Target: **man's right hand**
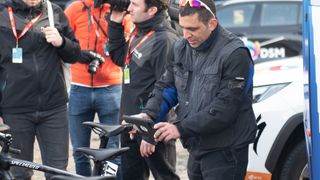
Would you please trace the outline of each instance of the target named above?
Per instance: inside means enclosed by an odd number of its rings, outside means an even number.
[[[2,117],[0,117],[0,125],[3,124],[4,124],[4,122]]]
[[[122,23],[122,22],[124,18],[127,13],[126,11],[121,12],[117,11],[112,11],[110,16],[110,20],[117,23]]]

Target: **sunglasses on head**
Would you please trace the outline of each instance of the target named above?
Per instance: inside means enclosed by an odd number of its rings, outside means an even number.
[[[184,7],[188,2],[190,6],[190,7],[195,8],[199,8],[203,7],[207,10],[212,14],[215,19],[216,17],[215,15],[208,6],[200,0],[180,0],[179,6],[182,7]]]

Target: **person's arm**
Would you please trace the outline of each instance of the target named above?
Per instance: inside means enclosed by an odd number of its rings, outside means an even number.
[[[253,67],[250,55],[248,51],[243,48],[241,48],[234,51],[225,62],[223,66],[222,74],[222,78],[219,90],[216,97],[213,100],[210,106],[199,112],[188,117],[182,121],[178,122],[176,125],[182,137],[187,136],[191,136],[195,134],[204,134],[218,132],[222,131],[227,128],[233,125],[238,115],[238,113],[244,101],[246,95],[246,85],[252,86],[250,79],[252,79],[253,73]]]
[[[123,20],[125,15],[125,12],[121,12],[113,11],[110,16],[110,19],[108,19],[108,30],[109,38],[108,49],[111,59],[116,65],[121,66],[123,67],[125,64],[125,60],[128,48],[128,43],[127,45],[124,33],[124,27],[122,23]]]
[[[79,43],[74,34],[73,31],[69,25],[69,22],[63,11],[59,8],[58,8],[56,9],[55,9],[54,13],[58,13],[61,26],[62,26],[62,30],[63,31],[59,32],[63,40],[63,42],[61,46],[56,48],[59,55],[64,62],[70,63],[74,63],[80,59],[81,59],[81,51]]]
[[[161,104],[163,101],[163,92],[164,88],[169,87],[174,87],[173,65],[174,56],[173,53],[174,46],[169,46],[171,47],[164,48],[167,52],[168,50],[167,56],[167,60],[165,65],[165,69],[164,73],[156,72],[155,72],[159,79],[155,84],[154,89],[150,95],[150,98],[147,103],[143,111],[141,112],[146,113],[153,119],[157,119],[160,113],[161,109]],[[157,75],[162,74],[161,77]]]

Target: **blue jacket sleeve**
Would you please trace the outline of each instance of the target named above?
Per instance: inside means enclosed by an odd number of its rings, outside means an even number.
[[[177,92],[176,87],[172,86],[171,86],[164,88],[163,92],[162,97],[163,95],[163,100],[161,104],[160,111],[159,115],[155,120],[156,123],[160,122],[164,122],[166,120],[165,118],[167,114],[170,110],[172,108],[176,105],[177,105],[178,101],[177,96]]]

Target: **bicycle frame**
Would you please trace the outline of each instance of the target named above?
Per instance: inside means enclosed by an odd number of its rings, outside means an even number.
[[[99,148],[100,149],[104,149],[108,143],[110,137],[118,135],[123,132],[126,131],[127,131],[133,127],[130,125],[120,125],[121,127],[115,129],[111,128],[113,126],[109,126],[109,127],[114,130],[110,130],[108,133],[108,130],[98,126],[95,127],[86,123],[93,123],[91,122],[85,122],[82,124],[89,125],[90,125],[91,130],[99,136],[100,143]],[[90,175],[94,176],[99,175],[99,176],[104,174],[104,173],[103,169],[105,165],[105,161],[95,161],[94,164],[92,172],[92,174]],[[114,133],[109,133],[112,131]],[[115,127],[118,126],[117,124]]]
[[[93,176],[98,175],[102,175],[103,168],[105,163],[103,162],[96,162],[98,163],[94,163],[93,170],[92,169],[92,174]],[[108,143],[109,139],[109,137],[107,137],[102,133],[103,134],[98,134],[99,136],[100,142],[99,149],[102,149],[106,147]]]

